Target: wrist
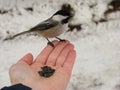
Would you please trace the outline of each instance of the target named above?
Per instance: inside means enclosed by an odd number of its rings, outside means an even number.
[[[40,85],[39,86],[37,82],[33,83],[35,82],[31,83],[21,83],[24,85],[31,88],[33,90],[41,90]]]

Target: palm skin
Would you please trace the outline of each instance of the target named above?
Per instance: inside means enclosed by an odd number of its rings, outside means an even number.
[[[57,41],[53,41],[53,43],[55,46],[55,48],[54,48],[49,45],[46,46],[43,50],[37,57],[34,61],[33,58],[32,54],[28,54],[26,55],[15,64],[11,67],[9,72],[10,74],[11,83],[14,84],[22,83],[22,84],[30,87],[34,90],[66,90],[67,85],[69,81],[71,74],[75,59],[76,55],[75,50],[74,52],[74,47],[69,41],[61,42]],[[49,66],[55,69],[55,73],[50,77],[48,78],[42,77],[38,74],[38,70],[39,72],[42,66]]]

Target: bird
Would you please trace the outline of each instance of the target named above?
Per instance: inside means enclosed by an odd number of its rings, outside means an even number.
[[[14,38],[19,36],[25,34],[29,33],[34,32],[46,38],[48,42],[48,44],[49,44],[53,47],[54,47],[53,43],[47,38],[56,38],[60,40],[60,41],[64,41],[64,40],[57,37],[58,36],[64,32],[66,30],[64,30],[66,26],[69,21],[73,16],[73,10],[70,5],[65,5],[67,4],[63,5],[61,9],[57,11],[49,18],[48,19],[41,22],[35,26],[26,31],[24,31],[20,33],[14,35],[8,38],[3,39],[5,40],[9,40],[14,39]]]

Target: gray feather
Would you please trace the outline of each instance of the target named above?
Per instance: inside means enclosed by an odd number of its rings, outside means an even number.
[[[49,29],[52,27],[56,26],[59,22],[57,21],[51,20],[47,20],[43,22],[30,29],[30,31],[41,31]]]

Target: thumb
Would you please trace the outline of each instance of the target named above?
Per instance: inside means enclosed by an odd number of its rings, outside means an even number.
[[[31,65],[33,62],[33,55],[30,53],[27,54],[16,63],[25,63],[29,65]]]

